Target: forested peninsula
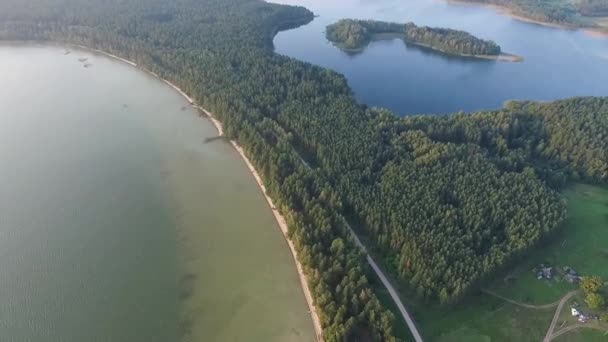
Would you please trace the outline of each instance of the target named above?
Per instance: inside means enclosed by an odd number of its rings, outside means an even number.
[[[255,0],[122,0],[100,1],[64,0],[7,0],[0,2],[0,40],[49,41],[87,46],[127,58],[177,85],[221,120],[227,136],[239,142],[262,178],[272,199],[289,224],[289,235],[297,249],[320,315],[325,341],[396,341],[395,319],[376,289],[377,282],[346,224],[354,226],[399,284],[414,291],[421,300],[449,303],[460,301],[499,271],[526,255],[531,248],[557,230],[567,214],[560,188],[573,180],[607,184],[608,172],[608,98],[574,98],[551,103],[511,102],[501,110],[444,116],[419,116],[400,118],[387,111],[358,104],[343,75],[273,53],[272,39],[276,31],[314,19],[312,13],[304,8],[270,4]]]
[[[369,20],[343,19],[326,27],[326,38],[343,50],[354,52],[363,50],[372,40],[388,38],[400,38],[409,43],[425,47],[448,54],[473,57],[494,58],[501,56],[501,48],[494,41],[483,40],[463,31],[442,28],[420,27],[412,23],[402,24]]]

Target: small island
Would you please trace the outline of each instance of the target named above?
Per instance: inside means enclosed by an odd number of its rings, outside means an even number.
[[[350,52],[360,52],[373,40],[400,38],[407,43],[425,47],[433,50],[452,55],[517,62],[523,59],[518,56],[503,53],[500,46],[494,42],[478,38],[464,31],[442,28],[435,28],[423,26],[418,26],[412,23],[402,24],[369,20],[344,19],[326,27],[326,35],[327,39],[343,50]]]

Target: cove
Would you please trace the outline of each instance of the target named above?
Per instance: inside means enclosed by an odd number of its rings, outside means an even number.
[[[295,29],[278,33],[274,40],[275,52],[333,70],[345,75],[359,102],[367,105],[387,108],[399,115],[418,114],[441,114],[499,108],[505,101],[513,99],[545,101],[575,96],[606,96],[608,92],[608,38],[589,34],[582,30],[569,30],[547,27],[520,21],[498,13],[492,8],[452,3],[441,0],[413,0],[409,1],[391,0],[366,1],[354,0],[332,1],[308,0],[272,0],[277,3],[304,6],[318,15],[310,24]],[[366,19],[404,23],[409,21],[422,25],[463,30],[483,39],[494,40],[505,51],[523,57],[522,63],[512,63],[478,60],[440,54],[416,46],[405,44],[399,39],[374,41],[361,53],[353,55],[341,51],[325,39],[325,27],[343,18]]]
[[[0,45],[0,69],[4,91],[0,93],[0,248],[0,330],[6,341],[114,341],[118,342],[179,341],[314,341],[314,331],[289,249],[255,181],[232,146],[220,140],[205,144],[204,139],[218,134],[212,124],[197,113],[181,95],[162,82],[137,69],[101,55],[79,49],[37,45]]]

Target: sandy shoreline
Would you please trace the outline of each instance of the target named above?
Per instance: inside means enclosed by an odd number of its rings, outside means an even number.
[[[230,142],[235,149],[239,154],[256,181],[269,206],[272,211],[276,221],[291,251],[297,270],[300,281],[313,323],[314,328],[317,341],[322,342],[323,340],[321,323],[318,314],[314,305],[313,299],[304,270],[298,259],[295,246],[289,237],[287,224],[285,219],[276,208],[272,200],[268,194],[261,178],[251,162],[246,155],[242,147],[236,141],[232,140]],[[171,87],[179,93],[194,107],[206,115],[210,120],[217,130],[219,136],[224,136],[224,131],[221,122],[214,117],[212,113],[196,104],[194,100],[178,87],[172,83],[160,77],[155,73],[137,65],[136,63],[101,50],[92,49],[81,45],[76,45],[78,48],[99,53],[137,68],[155,77]]]

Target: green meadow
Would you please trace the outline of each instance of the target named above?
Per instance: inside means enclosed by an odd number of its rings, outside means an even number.
[[[559,277],[549,280],[538,280],[533,269],[542,264],[560,267],[569,266],[576,270],[580,275],[599,275],[608,281],[608,188],[582,184],[576,184],[565,190],[564,194],[568,201],[568,218],[563,227],[549,239],[538,246],[514,267],[496,277],[493,283],[488,285],[487,289],[513,300],[532,305],[540,305],[552,303],[564,296],[567,292],[578,288],[577,284],[571,284]],[[472,295],[457,305],[447,307],[411,300],[412,294],[405,289],[401,289],[403,299],[417,321],[422,332],[427,340],[444,342],[461,341],[479,342],[501,341],[536,342],[542,340],[550,324],[556,308],[532,309],[511,304],[499,298],[480,292]],[[605,341],[608,337],[602,332],[590,329],[577,329],[558,337],[553,341]],[[569,315],[569,306],[565,305],[562,316]]]

